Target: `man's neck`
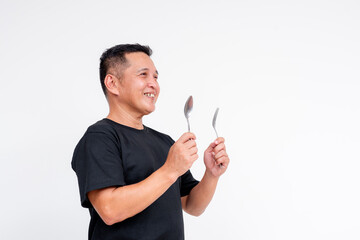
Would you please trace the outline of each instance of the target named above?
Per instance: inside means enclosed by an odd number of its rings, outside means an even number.
[[[131,114],[131,113],[120,107],[115,108],[117,109],[111,108],[110,107],[110,111],[107,117],[109,119],[120,124],[133,128],[141,130],[145,128],[144,127],[142,121],[142,116],[135,116]]]

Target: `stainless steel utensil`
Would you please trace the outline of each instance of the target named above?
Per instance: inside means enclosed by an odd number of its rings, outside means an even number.
[[[216,128],[216,121],[219,110],[219,108],[217,108],[214,114],[213,118],[212,125],[215,131],[216,135],[217,139],[218,138],[218,134]],[[221,169],[222,168],[224,167],[222,163],[220,165]]]
[[[189,97],[186,102],[184,108],[184,114],[186,118],[188,125],[188,132],[190,132],[190,125],[189,120],[190,112],[192,111],[193,105],[193,100],[192,96],[189,96]]]
[[[217,139],[218,138],[218,134],[216,128],[216,121],[219,109],[220,108],[217,108],[213,117],[212,124],[213,127],[215,131],[216,135]]]

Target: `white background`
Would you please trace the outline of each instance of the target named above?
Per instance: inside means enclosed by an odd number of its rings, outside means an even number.
[[[177,138],[188,128],[183,113],[183,106],[189,94],[194,96],[194,109],[190,119],[201,153],[215,137],[211,124],[213,112],[219,106],[218,133],[226,138],[231,164],[219,183],[215,197],[205,213],[199,219],[185,214],[186,239],[238,239],[247,240],[360,239],[360,155],[359,151],[360,121],[360,13],[360,3],[354,0],[256,1],[92,1],[8,1],[0,0],[0,108],[1,112],[0,139],[0,182],[1,198],[0,239],[87,239],[89,213],[80,206],[76,175],[70,166],[73,149],[88,126],[107,115],[108,108],[98,78],[98,59],[105,49],[120,43],[139,43],[149,45],[154,50],[153,59],[160,74],[161,93],[155,112],[144,118],[144,124]],[[205,169],[201,158],[193,165],[192,172],[200,179]]]

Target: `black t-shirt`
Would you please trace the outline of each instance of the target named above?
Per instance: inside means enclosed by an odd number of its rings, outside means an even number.
[[[89,209],[91,218],[89,229],[89,239],[132,239],[136,240],[147,239],[162,239],[173,240],[184,239],[184,228],[181,201],[181,197],[188,195],[193,187],[197,185],[198,181],[194,179],[190,171],[187,172],[182,176],[160,197],[152,204],[144,210],[136,215],[123,221],[110,226],[106,225],[95,210],[87,197],[87,193],[94,190],[112,186],[122,186],[137,183],[145,179],[162,166],[166,161],[168,152],[174,141],[168,136],[145,126],[143,130],[136,129],[119,124],[108,119],[103,119],[89,127],[75,149],[72,161],[72,167],[77,174],[80,192],[81,205]]]

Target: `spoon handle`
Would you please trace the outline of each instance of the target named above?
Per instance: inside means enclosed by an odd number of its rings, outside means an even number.
[[[190,132],[190,125],[189,120],[190,119],[186,118],[187,119],[188,127],[188,132]]]

